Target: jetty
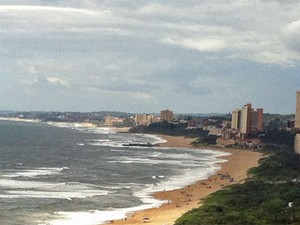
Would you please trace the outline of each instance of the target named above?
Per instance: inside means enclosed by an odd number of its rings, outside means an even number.
[[[153,144],[149,142],[147,143],[131,143],[123,144],[123,146],[134,146],[147,147],[151,147],[158,146],[158,144]]]

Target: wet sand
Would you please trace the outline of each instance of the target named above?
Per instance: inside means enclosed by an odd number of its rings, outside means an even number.
[[[136,212],[129,214],[126,219],[107,222],[113,224],[132,224],[141,225],[147,223],[154,225],[171,225],[184,213],[201,205],[201,200],[210,194],[227,186],[235,183],[242,182],[247,176],[247,172],[249,169],[258,165],[258,160],[262,157],[261,153],[246,150],[232,149],[214,149],[231,153],[231,155],[222,157],[220,157],[228,161],[220,164],[221,169],[207,179],[199,181],[193,184],[180,189],[169,191],[158,192],[153,194],[156,198],[169,201],[169,203],[164,204],[158,208],[154,208]],[[164,135],[158,135],[168,141],[160,146],[169,147],[192,147],[190,143],[195,139],[180,137],[176,137]],[[195,151],[201,151],[201,148],[195,148]],[[145,218],[149,218],[146,221]]]

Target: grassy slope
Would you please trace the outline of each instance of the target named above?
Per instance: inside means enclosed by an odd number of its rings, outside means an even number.
[[[251,173],[254,175],[252,179],[243,184],[234,185],[226,189],[217,192],[213,194],[205,200],[203,206],[185,214],[177,221],[175,225],[193,225],[228,224],[232,225],[249,224],[253,224],[261,225],[268,224],[273,225],[280,224],[300,224],[300,184],[292,180],[300,178],[300,158],[291,151],[285,150],[271,155],[267,158],[263,159],[260,166],[251,170]],[[291,201],[293,207],[287,207]]]

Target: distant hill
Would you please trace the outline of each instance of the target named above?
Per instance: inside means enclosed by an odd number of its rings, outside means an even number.
[[[131,113],[116,111],[101,111],[97,112],[94,112],[104,116],[109,116],[107,115],[115,117],[127,116],[128,117],[136,115],[132,113]]]
[[[0,110],[0,115],[3,115],[1,116],[12,114],[16,112],[17,111],[7,110]]]
[[[264,113],[264,120],[265,122],[269,122],[275,119],[278,119],[284,121],[294,121],[295,119],[295,114],[284,115],[278,114]]]
[[[203,118],[218,117],[226,117],[226,119],[229,115],[231,118],[231,115],[230,114],[222,113],[175,113],[176,116],[189,116]]]

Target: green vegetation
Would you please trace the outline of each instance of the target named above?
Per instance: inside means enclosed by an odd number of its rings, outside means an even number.
[[[278,120],[285,121],[289,121],[289,120],[291,121],[295,119],[295,114],[291,114],[287,115],[276,114],[264,113],[264,121],[266,126],[268,126],[268,125],[270,121],[278,119]]]
[[[204,130],[199,128],[197,129],[186,129],[187,125],[185,124],[177,123],[179,124],[169,123],[165,121],[166,122],[161,122],[153,123],[148,126],[140,126],[134,127],[130,129],[130,132],[146,133],[155,134],[161,134],[177,136],[193,137],[206,136],[208,135],[208,131],[204,131]]]
[[[196,141],[192,142],[193,146],[197,146],[210,145],[215,145],[216,143],[216,139],[217,141],[218,136],[214,135],[203,135],[205,136],[200,136]]]
[[[140,126],[132,127],[129,132],[138,133],[139,133],[162,134],[174,136],[183,136],[191,138],[199,138],[191,144],[195,146],[212,145],[216,144],[217,136],[213,135],[208,135],[209,131],[205,130],[201,128],[191,129],[186,129],[188,125],[179,123],[177,124],[165,122],[161,122],[153,123],[148,126]]]
[[[280,131],[276,130],[269,130],[263,135],[265,136],[261,136],[262,142],[266,143],[270,143],[287,146],[291,148],[293,148],[294,144],[294,134],[291,132],[283,130]]]
[[[272,181],[285,181],[289,182],[295,179],[300,179],[300,160],[299,155],[295,154],[293,150],[287,149],[281,150],[274,154],[273,154],[266,158],[262,158],[260,161],[260,166],[255,168],[250,169],[249,173],[253,174],[256,179]]]
[[[261,181],[250,181],[240,185],[235,185],[228,189],[217,192],[210,197],[205,201],[204,206],[194,210],[186,214],[176,222],[176,225],[205,225],[228,224],[233,225],[248,224],[255,225],[296,224],[296,222],[300,222],[300,215],[296,213],[300,211],[300,203],[299,199],[300,189],[299,184],[292,183],[282,184],[268,184]],[[289,208],[289,202],[292,202],[293,207]]]
[[[206,198],[202,207],[193,210],[183,215],[174,225],[216,225],[220,224],[241,225],[265,225],[300,224],[300,162],[300,158],[291,150],[285,150],[277,152],[266,158],[262,159],[259,167],[255,168],[249,172],[254,176],[243,184],[233,185],[226,189],[219,191]]]

